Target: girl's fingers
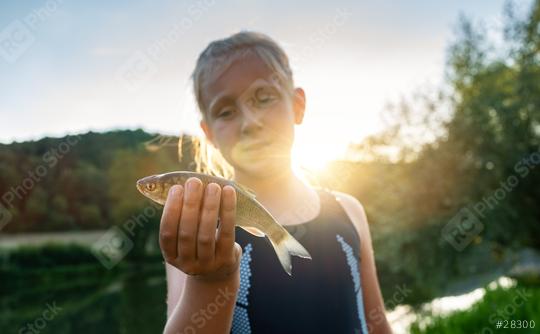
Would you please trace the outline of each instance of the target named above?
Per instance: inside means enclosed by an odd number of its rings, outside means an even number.
[[[220,216],[220,225],[216,245],[216,260],[228,261],[231,255],[235,241],[235,227],[236,205],[236,193],[233,187],[226,185],[228,186],[223,187],[221,199]]]
[[[164,256],[167,261],[171,261],[177,258],[177,242],[179,221],[182,209],[183,195],[183,187],[179,185],[176,185],[170,188],[161,219],[159,237],[160,235],[160,246]]]
[[[198,231],[197,244],[197,259],[202,266],[209,264],[214,261],[215,241],[217,222],[220,205],[220,201],[221,187],[217,184],[211,183],[206,186]]]
[[[186,181],[185,186],[183,204],[178,232],[178,256],[181,261],[194,261],[196,258],[197,232],[198,226],[200,205],[203,193],[202,183],[199,179],[192,177]]]

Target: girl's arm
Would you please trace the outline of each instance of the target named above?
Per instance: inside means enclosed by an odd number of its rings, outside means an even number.
[[[347,194],[339,192],[334,192],[334,194],[341,204],[355,226],[360,237],[361,242],[360,259],[361,267],[360,271],[362,288],[366,319],[370,333],[382,333],[380,334],[393,333],[386,317],[385,308],[377,276],[372,244],[371,237],[367,220],[363,207],[357,199]]]
[[[236,298],[240,280],[239,265],[242,249],[235,241],[235,224],[236,194],[234,188],[227,186],[222,189],[216,184],[208,184],[205,189],[200,180],[193,178],[186,181],[186,190],[181,186],[173,186],[170,191],[164,208],[160,226],[160,247],[167,263],[168,301],[168,319],[163,333],[209,333],[228,334],[230,331]],[[221,222],[216,234],[218,216]]]
[[[239,275],[239,270],[238,270],[226,280],[212,281],[206,282],[186,275],[182,273],[184,277],[183,287],[180,292],[173,290],[169,292],[168,301],[168,319],[163,333],[185,334],[183,333],[218,333],[229,334],[231,326],[235,303],[240,280]],[[176,281],[168,282],[168,286],[173,286],[178,283]],[[175,302],[174,298],[180,297]]]

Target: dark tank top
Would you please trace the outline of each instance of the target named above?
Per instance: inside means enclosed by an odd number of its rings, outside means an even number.
[[[292,276],[288,275],[281,266],[269,240],[252,235],[240,228],[236,228],[236,242],[242,246],[243,252],[240,267],[241,280],[236,302],[231,330],[231,334],[255,334],[270,333],[274,334],[329,333],[368,334],[364,310],[361,285],[359,256],[360,242],[356,229],[341,205],[329,191],[317,188],[321,204],[318,216],[314,219],[304,223],[284,226],[311,254],[312,260],[292,256]]]

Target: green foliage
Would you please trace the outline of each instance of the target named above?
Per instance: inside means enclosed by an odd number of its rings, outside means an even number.
[[[14,217],[3,229],[2,233],[19,232],[103,229],[126,221],[133,215],[139,214],[149,202],[135,189],[135,180],[147,175],[172,170],[181,169],[182,165],[178,163],[176,147],[166,146],[149,152],[145,147],[145,143],[156,137],[141,130],[135,131],[117,131],[100,134],[91,132],[76,137],[68,136],[61,138],[47,138],[34,142],[15,143],[0,146],[0,203],[10,210]]]
[[[424,315],[411,326],[410,332],[414,334],[429,333],[445,334],[494,333],[501,331],[507,333],[537,333],[540,325],[540,287],[534,287],[518,286],[511,288],[507,288],[497,287],[492,289],[488,288],[485,295],[482,300],[473,305],[470,309],[453,313],[449,315],[441,316]],[[515,328],[518,326],[524,326],[524,320],[529,327],[532,320],[534,323],[534,328]],[[498,319],[503,321],[502,326],[509,326],[506,328],[496,328]],[[422,327],[423,322],[428,324]]]
[[[526,17],[515,16],[511,4],[506,9],[507,19],[504,44],[496,48],[487,37],[487,32],[465,17],[461,17],[456,41],[449,48],[445,85],[437,92],[421,92],[411,100],[405,100],[388,110],[389,127],[387,131],[350,148],[353,155],[364,159],[356,162],[334,162],[320,180],[325,186],[353,194],[364,204],[370,222],[381,285],[385,299],[390,298],[395,284],[404,283],[415,292],[405,298],[407,303],[418,304],[448,292],[449,283],[461,277],[480,275],[485,272],[503,270],[508,264],[507,250],[529,247],[540,249],[540,137],[540,1],[535,1]],[[483,203],[487,209],[476,215],[484,228],[463,251],[455,250],[444,238],[443,229],[459,211]],[[501,200],[494,197],[502,193]]]
[[[76,244],[47,244],[41,247],[29,246],[24,246],[20,247],[15,250],[0,250],[0,257],[3,261],[2,269],[15,269],[15,270],[52,268],[58,266],[63,266],[78,265],[86,263],[96,263],[97,259],[90,251],[88,247],[83,246]]]

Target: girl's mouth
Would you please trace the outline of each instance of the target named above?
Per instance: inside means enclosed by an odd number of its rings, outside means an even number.
[[[260,149],[270,144],[270,142],[266,141],[255,141],[257,142],[252,142],[244,144],[241,144],[242,149],[247,151]]]

